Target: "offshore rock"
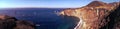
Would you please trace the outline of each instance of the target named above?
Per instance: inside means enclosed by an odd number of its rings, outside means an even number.
[[[15,18],[16,17],[12,17],[5,15],[0,15],[0,29],[34,29],[35,27],[33,26],[35,25],[30,22],[24,21],[20,21]]]

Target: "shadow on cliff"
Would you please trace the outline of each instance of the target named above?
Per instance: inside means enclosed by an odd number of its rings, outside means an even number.
[[[105,26],[100,29],[120,29],[120,7],[116,8],[113,12],[109,13],[111,14],[107,16],[106,19],[109,19],[109,21],[106,26]]]

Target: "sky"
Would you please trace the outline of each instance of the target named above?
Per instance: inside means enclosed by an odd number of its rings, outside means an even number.
[[[86,5],[95,0],[0,0],[0,8],[11,8],[24,7],[41,7],[54,8],[72,8],[81,7]],[[109,3],[114,2],[119,2],[120,0],[98,0],[101,1]]]

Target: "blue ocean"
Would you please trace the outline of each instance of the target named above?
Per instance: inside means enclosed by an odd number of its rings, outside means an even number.
[[[0,14],[3,14],[15,17],[20,20],[24,20],[33,22],[36,26],[36,29],[74,29],[74,27],[78,24],[76,23],[80,20],[78,18],[71,16],[65,16],[57,15],[56,12],[59,12],[64,10],[66,8],[2,8],[4,9],[0,9]]]

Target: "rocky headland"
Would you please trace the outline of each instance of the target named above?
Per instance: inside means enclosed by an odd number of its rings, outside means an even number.
[[[117,10],[120,10],[118,7],[120,3],[120,2],[107,3],[99,1],[94,1],[85,6],[78,8],[72,8],[66,9],[60,12],[59,14],[63,16],[73,16],[79,18],[79,21],[74,29],[120,29],[120,21],[117,20],[120,20],[119,17],[120,19],[120,13],[119,15],[120,11]],[[111,26],[115,26],[115,27],[111,27]],[[119,27],[116,27],[117,25]],[[117,9],[116,10],[116,8],[117,8]]]
[[[29,21],[19,20],[14,17],[9,16],[5,15],[0,15],[0,29],[35,29],[35,27],[33,23]]]

